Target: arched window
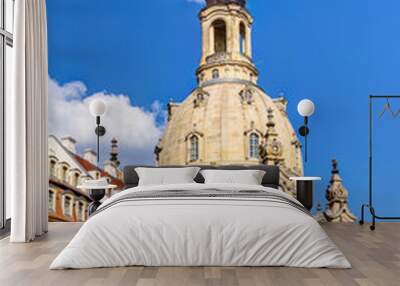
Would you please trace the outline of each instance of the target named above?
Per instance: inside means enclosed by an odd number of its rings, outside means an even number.
[[[249,139],[249,154],[250,158],[259,158],[259,146],[260,136],[255,133],[251,133]]]
[[[70,175],[70,183],[71,185],[76,187],[79,184],[79,180],[80,176],[79,172],[72,172]]]
[[[216,20],[212,25],[214,32],[214,52],[217,53],[225,53],[227,50],[227,32],[226,23],[222,20]]]
[[[83,202],[82,201],[78,201],[76,204],[76,217],[78,221],[85,221],[85,207]]]
[[[63,212],[65,216],[67,216],[71,217],[72,215],[72,197],[68,195],[65,195],[63,198]]]
[[[57,161],[51,160],[49,166],[49,174],[51,177],[55,177],[56,176],[55,172],[56,162]]]
[[[61,174],[60,179],[65,182],[67,181],[67,174],[68,168],[66,166],[62,166],[61,170]]]
[[[193,135],[190,139],[190,160],[193,161],[197,161],[199,158],[199,140],[197,136]]]
[[[80,176],[79,172],[78,174],[77,172],[75,175],[75,186],[79,185],[80,181],[79,182]]]
[[[214,69],[212,72],[212,78],[214,79],[218,79],[220,77],[219,72],[219,70],[218,69]]]
[[[55,193],[52,189],[51,191],[50,189],[49,194],[48,209],[52,212],[56,211],[55,210]]]
[[[240,27],[240,37],[239,41],[240,47],[240,53],[242,54],[246,54],[246,41],[247,43],[246,34],[246,28],[243,22],[242,24],[241,22]]]

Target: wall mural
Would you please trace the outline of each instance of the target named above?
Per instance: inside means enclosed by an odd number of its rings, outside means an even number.
[[[368,199],[368,94],[399,89],[400,80],[395,75],[395,67],[400,64],[400,56],[395,48],[400,40],[392,36],[393,22],[400,22],[393,11],[399,4],[390,3],[379,5],[372,1],[343,1],[322,4],[318,1],[281,3],[277,1],[229,1],[224,5],[218,1],[189,0],[121,1],[114,5],[104,0],[91,1],[63,0],[48,2],[49,46],[49,147],[50,176],[49,215],[50,221],[85,221],[91,199],[86,191],[78,186],[89,179],[106,178],[108,183],[117,186],[106,197],[123,191],[123,167],[128,164],[183,165],[271,164],[280,166],[282,190],[296,197],[296,187],[292,177],[310,176],[321,177],[322,182],[315,182],[315,216],[322,222],[356,222],[362,203]],[[392,165],[394,159],[385,164],[380,161],[375,163],[386,168],[375,178],[391,198],[378,201],[376,207],[388,215],[399,206],[394,202],[400,195],[389,192],[395,174]],[[304,160],[305,142],[298,130],[305,119],[298,114],[297,105],[305,97],[315,102],[315,113],[308,123],[309,133],[307,141],[308,161]],[[96,121],[89,111],[90,104],[97,99],[104,102],[107,110],[100,120],[106,131],[97,153]],[[400,102],[388,100],[376,109],[377,119],[389,114],[395,119],[400,115]],[[397,147],[390,145],[377,149],[383,161],[390,155],[398,159]],[[387,126],[379,126],[379,144],[396,139]],[[378,23],[370,15],[387,14],[386,20]],[[370,25],[379,25],[380,34],[370,30]]]

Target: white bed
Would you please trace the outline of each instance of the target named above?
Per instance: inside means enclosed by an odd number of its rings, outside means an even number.
[[[350,264],[316,221],[304,210],[300,207],[297,201],[280,191],[262,186],[231,184],[193,184],[168,185],[136,187],[117,194],[102,204],[96,214],[88,220],[69,244],[51,264],[50,269],[139,266],[282,266],[316,268],[322,267],[337,268],[351,268]]]

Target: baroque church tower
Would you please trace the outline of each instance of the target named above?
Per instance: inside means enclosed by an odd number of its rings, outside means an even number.
[[[202,54],[199,67],[196,72],[198,85],[182,103],[170,102],[168,106],[168,122],[163,136],[155,149],[157,164],[161,166],[172,165],[216,165],[239,164],[243,165],[270,164],[279,165],[281,170],[281,187],[289,193],[294,189],[289,177],[303,175],[303,164],[300,143],[286,113],[287,101],[282,97],[273,100],[257,84],[259,73],[252,59],[252,31],[253,19],[246,7],[246,0],[207,0],[206,5],[199,13],[202,30]]]

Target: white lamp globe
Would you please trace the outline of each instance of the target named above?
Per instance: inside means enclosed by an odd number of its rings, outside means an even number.
[[[103,100],[99,99],[94,99],[96,100],[91,101],[89,107],[90,113],[95,117],[104,115],[106,111],[106,104]]]
[[[298,111],[301,116],[305,117],[309,117],[313,114],[315,110],[315,106],[313,102],[312,101],[308,99],[303,99],[305,100],[301,100],[298,105]]]

